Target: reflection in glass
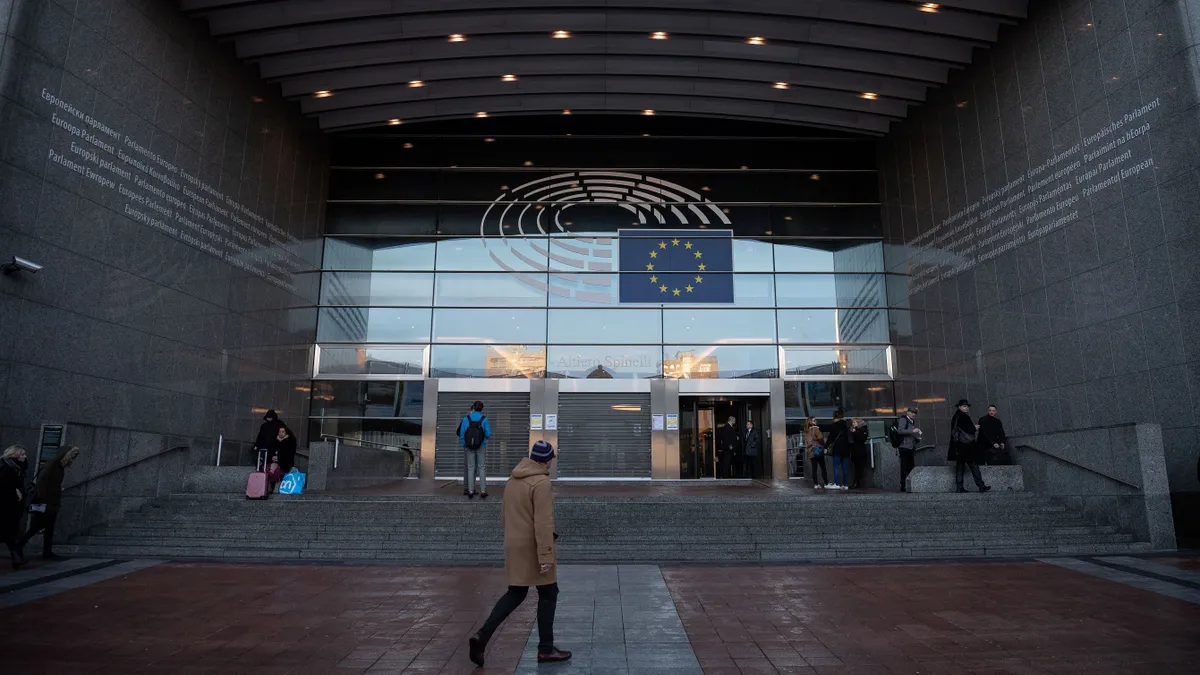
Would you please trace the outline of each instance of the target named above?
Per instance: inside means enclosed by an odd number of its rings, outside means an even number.
[[[431,309],[379,308],[321,308],[318,321],[317,342],[417,342],[429,342]]]
[[[789,381],[784,383],[784,395],[786,416],[790,420],[802,420],[810,415],[819,419],[830,419],[837,408],[843,408],[848,417],[891,417],[896,415],[893,383],[889,381],[827,381]],[[872,428],[872,436],[876,435]]]
[[[777,302],[779,307],[811,307],[816,308],[837,306],[837,297],[834,275],[816,274],[781,274],[775,276]]]
[[[550,273],[549,306],[574,307],[612,307],[617,304],[618,274],[554,272]]]
[[[544,346],[508,345],[433,345],[431,354],[430,377],[462,378],[467,377],[510,378],[544,378],[546,359],[546,351]]]
[[[640,309],[594,310],[568,309],[552,309],[549,313],[549,343],[567,343],[618,344],[622,343],[661,344],[662,338],[661,311]]]
[[[689,379],[778,378],[778,350],[773,346],[746,345],[724,346],[663,346],[663,373],[666,378]]]
[[[425,347],[398,348],[394,347],[351,347],[321,346],[320,351],[318,369],[318,375],[423,375]]]
[[[547,274],[543,273],[484,273],[480,274],[462,273],[438,273],[436,281],[435,305],[441,307],[501,307],[505,306],[546,307]]]
[[[775,243],[774,248],[774,269],[778,272],[834,272],[834,253],[830,250],[815,247],[803,243],[791,244]]]
[[[838,375],[872,375],[890,377],[887,348],[847,348],[789,347],[784,350],[785,374],[791,376]]]
[[[664,341],[668,343],[685,344],[754,344],[775,342],[775,312],[770,310],[702,309],[664,310]]]
[[[546,342],[546,310],[508,309],[436,309],[434,313],[434,342],[450,343],[523,344]]]
[[[775,287],[773,275],[767,274],[734,274],[735,304],[739,307],[775,307]]]
[[[404,417],[420,419],[423,415],[424,381],[341,381],[314,381],[312,385],[312,404],[311,415],[315,417]]]
[[[545,272],[548,268],[548,257],[534,248],[535,242],[541,249],[545,247],[545,239],[507,238],[471,238],[442,240],[437,243],[436,269],[440,271],[497,272]]]
[[[321,304],[328,305],[428,306],[432,298],[433,284],[433,273],[373,273],[351,272],[327,272],[322,275],[321,294]]]
[[[661,348],[657,346],[612,346],[550,346],[547,361],[547,377],[554,378],[589,379],[644,379],[662,377]]]
[[[772,244],[762,241],[742,239],[735,239],[733,243],[734,272],[771,272],[775,269],[772,253],[773,248]]]
[[[401,270],[432,270],[434,266],[435,243],[428,241],[418,241],[390,238],[338,238],[330,237],[325,239],[325,247],[323,269],[330,270],[373,270],[380,271]]]
[[[888,343],[887,310],[865,309],[809,309],[805,310],[778,310],[779,343],[790,344]]]

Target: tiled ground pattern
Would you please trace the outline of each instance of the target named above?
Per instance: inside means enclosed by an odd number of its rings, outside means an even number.
[[[985,564],[859,567],[753,567],[714,569],[685,568],[663,569],[699,661],[707,675],[807,674],[989,675],[1010,674],[1158,675],[1193,672],[1200,661],[1200,606],[1050,565],[1037,563]]]

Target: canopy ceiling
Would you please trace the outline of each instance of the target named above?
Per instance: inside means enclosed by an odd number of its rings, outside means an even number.
[[[995,42],[999,25],[1024,18],[1028,0],[945,0],[935,3],[889,0],[179,0],[184,10],[207,19],[213,37],[234,41],[238,57],[257,64],[264,79],[279,82],[285,96],[298,100],[304,113],[317,117],[323,130],[335,130],[478,116],[580,113],[655,114],[762,120],[880,134],[905,116],[909,105],[923,101],[928,88],[945,83],[949,70],[969,64],[974,48]]]

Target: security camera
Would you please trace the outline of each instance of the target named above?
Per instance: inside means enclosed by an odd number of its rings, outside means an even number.
[[[13,274],[21,272],[26,272],[35,274],[42,270],[43,266],[26,259],[17,256],[13,256],[10,262],[3,264],[0,268],[7,274]]]

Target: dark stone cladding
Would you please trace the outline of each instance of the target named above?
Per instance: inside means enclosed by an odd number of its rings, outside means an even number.
[[[46,266],[39,275],[0,278],[0,443],[34,443],[44,421],[63,421],[89,429],[171,437],[252,441],[263,408],[278,408],[299,434],[305,434],[310,345],[315,337],[320,239],[327,180],[326,144],[321,134],[252,70],[236,62],[231,48],[211,40],[202,22],[180,14],[178,3],[165,0],[3,0],[0,11],[0,258],[19,255]],[[226,224],[241,253],[200,230],[220,227],[206,217]],[[282,255],[274,282],[252,271],[271,268],[256,256]]]
[[[1196,85],[1200,7],[1194,0],[1041,0],[1030,2],[1029,19],[1004,30],[995,48],[977,51],[973,65],[955,76],[879,145],[888,271],[911,272],[909,297],[891,299],[893,306],[907,304],[913,311],[894,322],[892,339],[897,348],[899,406],[918,401],[929,438],[944,447],[953,403],[962,396],[976,403],[975,416],[990,402],[998,404],[1010,435],[1026,435],[1138,421],[1161,423],[1171,489],[1174,494],[1197,493],[1196,440],[1200,423],[1195,402],[1200,394],[1200,123]],[[945,263],[940,276],[922,276],[921,259]],[[987,229],[1012,209],[1016,215]]]

